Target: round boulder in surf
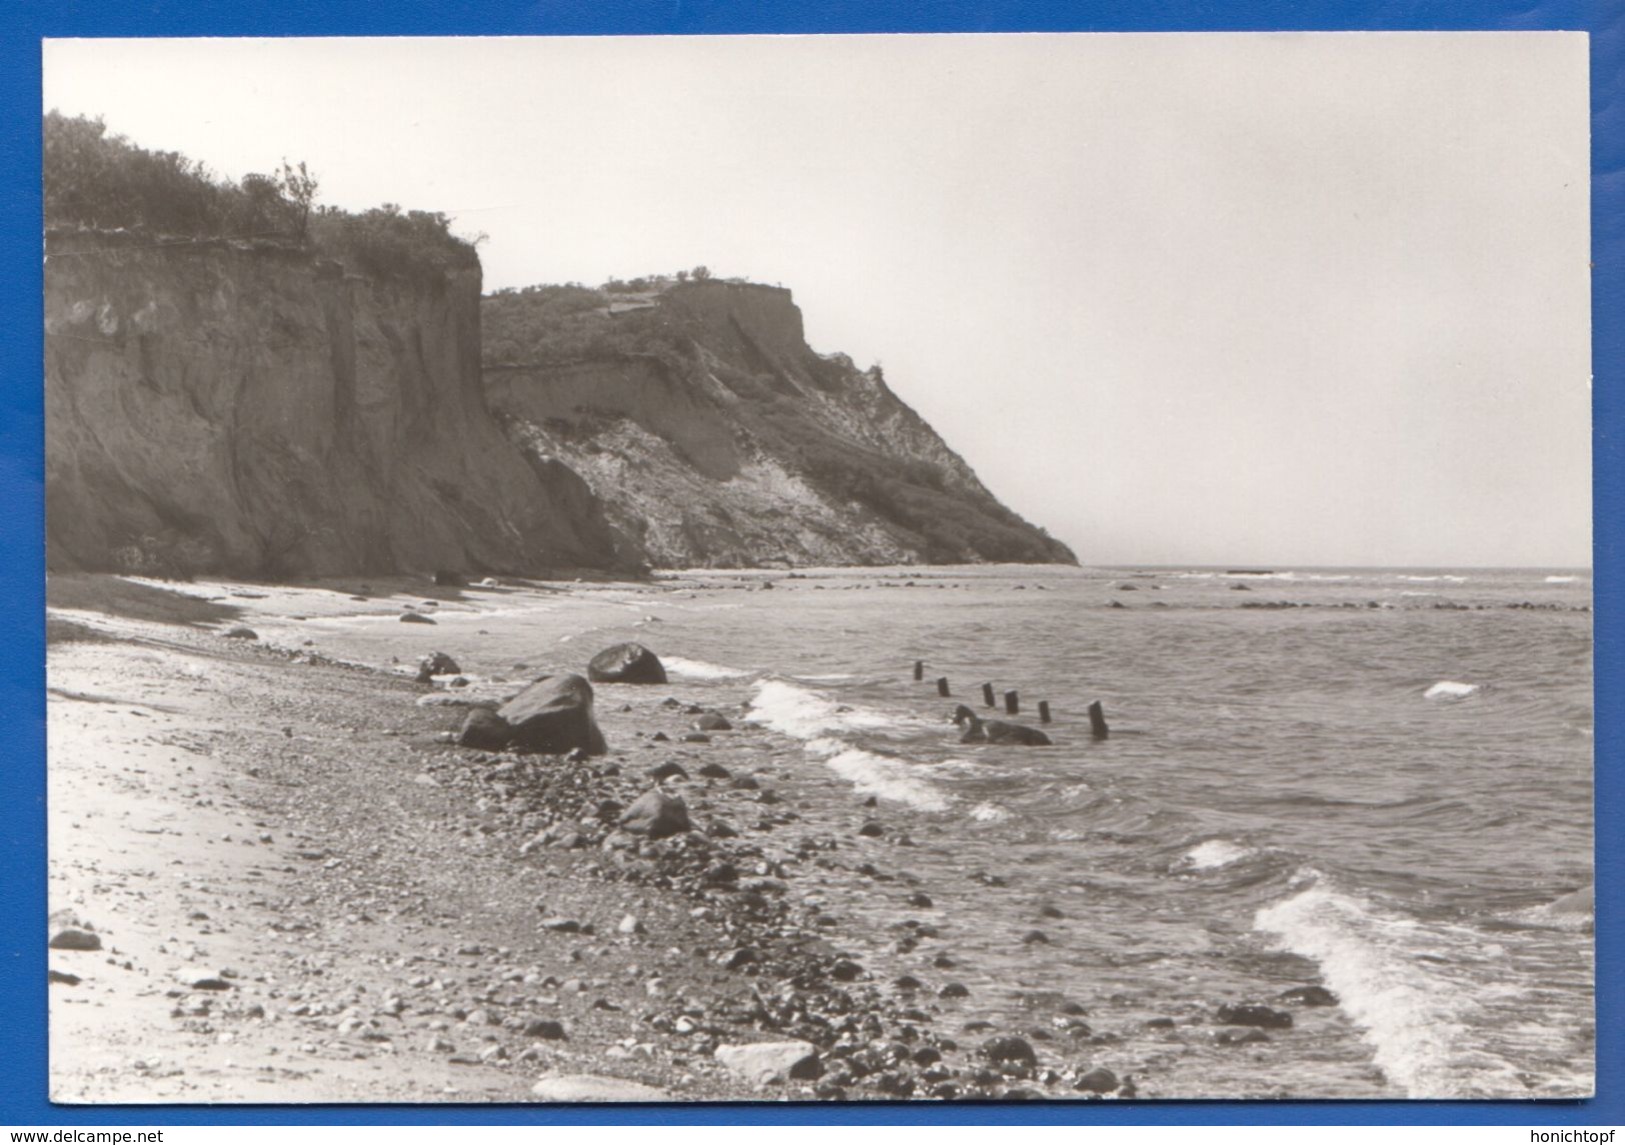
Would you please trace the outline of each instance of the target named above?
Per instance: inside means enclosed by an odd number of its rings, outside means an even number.
[[[603,755],[607,750],[605,740],[593,717],[593,690],[586,680],[574,673],[540,678],[502,706],[496,713],[511,729],[511,745],[523,750],[547,754],[562,754],[579,749],[590,755]]]
[[[622,643],[603,650],[592,658],[588,667],[588,678],[596,683],[667,684],[667,674],[658,657],[650,650],[638,643]]]

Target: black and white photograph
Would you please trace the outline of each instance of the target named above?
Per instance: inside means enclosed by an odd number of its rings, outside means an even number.
[[[1596,1095],[1588,37],[1574,32],[1266,33],[45,39],[42,101],[49,1100],[65,1105],[1567,1099]]]

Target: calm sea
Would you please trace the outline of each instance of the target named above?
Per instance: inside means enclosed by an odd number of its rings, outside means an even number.
[[[584,611],[515,602],[469,618],[485,635],[464,667],[496,666],[548,639],[585,652],[616,639],[640,639],[662,654],[677,686],[706,689],[785,737],[768,764],[794,781],[803,815],[851,830],[869,814],[887,823],[874,864],[919,878],[934,906],[908,911],[897,889],[830,876],[818,891],[864,942],[874,969],[967,984],[961,1017],[1020,1022],[1023,997],[1051,992],[1083,1002],[1094,1030],[1124,1035],[1088,1051],[1095,1061],[1144,1076],[1146,1096],[1563,1097],[1593,1091],[1594,1038],[1591,916],[1557,902],[1592,880],[1592,724],[1590,574],[1571,570],[1370,570],[1077,569],[1004,567],[673,574],[657,592],[595,588]],[[982,682],[1020,691],[1023,723],[1042,699],[1054,710],[1051,748],[962,745],[946,717],[957,701],[981,707]],[[1335,991],[1338,1006],[1295,1010],[1296,1026],[1259,1045],[1227,1046],[1189,1022],[1223,1002],[1262,1001],[1309,983]],[[937,944],[905,955],[893,948],[903,916],[939,927]],[[1101,700],[1113,733],[1104,743],[1089,737],[1086,706]],[[927,953],[951,949],[953,970],[931,969]],[[936,697],[936,677],[949,678],[953,700]],[[1143,1026],[1159,1016],[1177,1020],[1173,1031]],[[1049,943],[1020,941],[1037,926]]]

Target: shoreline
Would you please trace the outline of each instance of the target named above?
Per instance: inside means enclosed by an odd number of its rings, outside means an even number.
[[[70,1102],[697,1100],[1085,1097],[1136,1092],[1131,1078],[1087,1063],[1087,1023],[1058,995],[1039,1004],[1054,1031],[959,1028],[951,990],[888,976],[869,939],[826,911],[825,875],[852,867],[889,883],[892,841],[842,838],[796,811],[801,744],[742,720],[743,686],[718,682],[599,686],[596,708],[611,754],[581,763],[464,749],[442,742],[463,716],[462,697],[390,671],[338,663],[285,634],[357,603],[331,587],[240,585],[211,601],[207,587],[53,577],[49,685],[50,909],[100,935],[102,951],[51,951],[50,965],[81,980],[51,987],[52,1100]],[[654,785],[644,771],[669,759],[688,772],[661,785],[687,802],[699,830],[655,843],[613,830],[612,811]],[[582,627],[596,587],[539,590],[562,605],[560,628]],[[736,723],[704,745],[679,743],[698,713],[717,709]],[[392,626],[371,638],[416,652],[419,625]],[[897,945],[908,950],[936,929],[914,918]],[[803,1048],[739,1054],[725,1047],[795,1041]],[[222,635],[238,621],[267,629],[254,642]],[[631,594],[678,591],[677,585],[622,584]],[[426,601],[451,594],[410,585]],[[565,645],[572,660],[597,650]]]

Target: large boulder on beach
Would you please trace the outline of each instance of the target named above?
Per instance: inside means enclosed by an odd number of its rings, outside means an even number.
[[[490,707],[476,706],[471,708],[459,731],[457,741],[460,746],[487,751],[497,751],[507,747],[513,737],[513,728]]]
[[[603,755],[608,748],[593,716],[593,690],[586,680],[575,674],[541,677],[499,708],[495,714],[511,728],[511,745],[529,751],[547,754],[565,754],[578,749],[589,755]]]
[[[592,658],[588,666],[588,679],[600,683],[661,684],[668,682],[666,672],[658,657],[649,649],[638,643],[622,643],[603,650]]]
[[[604,1102],[615,1103],[638,1102],[656,1102],[670,1100],[670,1095],[660,1089],[618,1078],[589,1075],[549,1075],[538,1080],[531,1089],[531,1096],[540,1101],[571,1103]]]
[[[102,941],[99,935],[87,928],[68,926],[60,929],[51,936],[48,945],[52,950],[96,951],[102,949]]]
[[[683,800],[658,789],[651,789],[634,801],[620,817],[620,825],[630,832],[647,835],[651,838],[658,839],[688,831],[691,827],[688,809]]]
[[[817,1047],[801,1040],[733,1045],[718,1045],[714,1052],[715,1060],[730,1071],[758,1085],[767,1084],[776,1081],[815,1079],[822,1073]]]

